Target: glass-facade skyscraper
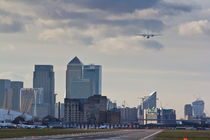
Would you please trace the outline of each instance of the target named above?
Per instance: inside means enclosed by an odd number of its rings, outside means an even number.
[[[197,100],[192,103],[193,111],[193,116],[196,117],[204,117],[205,113],[204,112],[204,101],[202,100],[197,99]]]
[[[8,105],[11,94],[11,81],[7,79],[0,79],[0,108],[2,108],[4,103],[4,98],[6,98],[5,103],[6,103],[5,106],[6,108]],[[7,89],[7,94],[5,94],[5,92]]]
[[[143,97],[142,105],[142,109],[152,109],[156,108],[157,93],[156,91],[154,92],[152,92],[148,97],[147,95],[144,99]]]
[[[35,65],[35,69],[33,79],[33,88],[43,88],[44,90],[44,102],[49,104],[49,115],[54,116],[55,108],[56,98],[54,90],[54,75],[53,66],[51,65]]]
[[[23,82],[19,81],[12,81],[11,83],[11,87],[14,91],[13,100],[12,101],[12,105],[11,109],[16,111],[20,111],[20,106],[19,108],[20,104],[20,89],[23,88]]]
[[[73,59],[68,63],[66,73],[66,98],[72,98],[74,97],[74,93],[71,92],[74,91],[70,88],[72,88],[71,84],[72,86],[72,81],[78,79],[82,79],[83,69],[83,65],[81,61],[76,57],[73,58],[75,59]]]
[[[102,69],[100,65],[85,65],[84,68],[84,79],[90,79],[91,84],[92,88],[93,95],[98,94],[96,95],[101,95],[101,88],[102,74],[101,76],[102,72]]]

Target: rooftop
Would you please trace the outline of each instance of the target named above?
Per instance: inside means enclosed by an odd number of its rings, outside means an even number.
[[[68,65],[73,64],[82,64],[82,63],[76,55],[68,64]]]

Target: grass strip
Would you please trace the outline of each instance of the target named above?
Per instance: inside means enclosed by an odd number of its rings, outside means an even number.
[[[184,138],[187,138],[187,140],[210,140],[210,131],[204,130],[164,130],[163,132],[158,135],[155,139],[156,140],[184,140]]]
[[[112,131],[114,130],[102,129],[104,130],[100,129],[95,130],[95,129],[90,130],[86,130],[70,129],[2,129],[4,130],[0,130],[0,138],[17,138],[31,136],[41,136],[54,135],[71,134],[85,133],[96,132],[103,132]]]

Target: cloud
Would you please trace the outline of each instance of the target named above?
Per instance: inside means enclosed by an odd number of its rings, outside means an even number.
[[[10,33],[22,31],[24,30],[24,25],[21,23],[23,22],[21,22],[8,13],[7,12],[0,9],[0,33]]]
[[[132,54],[138,54],[146,49],[147,50],[156,50],[158,51],[162,49],[163,47],[161,44],[156,41],[144,41],[140,39],[142,38],[131,36],[133,37],[129,37],[122,36],[118,37],[112,38],[107,38],[103,40],[94,41],[96,42],[94,44],[89,47],[92,49],[94,49],[102,53],[109,55],[116,55],[127,54],[125,55]]]
[[[179,30],[179,34],[181,35],[185,35],[189,36],[194,35],[209,35],[210,31],[210,22],[207,20],[200,20],[198,21],[194,21],[185,23],[181,25],[180,24]]]
[[[173,2],[169,2],[161,1],[159,5],[157,5],[157,9],[160,9],[160,13],[163,15],[176,15],[181,13],[182,12],[190,12],[194,9],[197,9],[198,7],[194,5],[190,4],[192,5],[186,4]]]
[[[86,1],[82,0],[65,0],[66,2],[70,2],[80,6],[92,9],[98,9],[103,10],[108,12],[117,13],[119,14],[120,13],[134,12],[137,9],[145,9],[151,7],[152,7],[157,4],[160,0],[129,0],[129,2],[126,0],[84,0]]]
[[[164,46],[160,43],[154,40],[148,40],[143,42],[145,48],[156,50],[158,51],[164,48]]]

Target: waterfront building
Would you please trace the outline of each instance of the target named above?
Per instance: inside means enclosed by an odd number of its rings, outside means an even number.
[[[150,95],[143,98],[142,97],[142,102],[141,106],[143,110],[146,109],[152,109],[156,108],[157,94],[156,90],[154,93],[153,91]]]

